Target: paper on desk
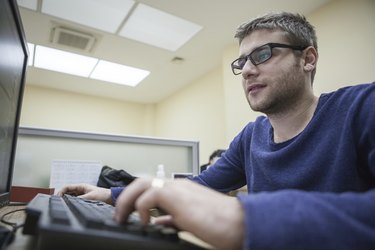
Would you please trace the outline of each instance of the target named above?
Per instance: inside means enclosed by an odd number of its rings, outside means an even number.
[[[97,161],[68,160],[53,160],[51,165],[50,184],[50,188],[55,188],[55,195],[63,187],[68,184],[86,183],[96,185],[101,171],[102,166],[103,166],[101,162]]]

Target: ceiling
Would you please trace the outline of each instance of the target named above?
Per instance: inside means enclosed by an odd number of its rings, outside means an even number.
[[[132,87],[45,70],[33,67],[29,67],[26,80],[27,84],[89,95],[104,97],[139,103],[157,103],[205,74],[218,67],[221,63],[223,50],[237,41],[233,37],[236,26],[254,17],[269,11],[277,11],[282,10],[301,13],[306,15],[332,0],[217,0],[137,0],[135,4],[142,3],[162,11],[190,21],[203,27],[189,40],[175,51],[168,50],[125,38],[113,33],[109,33],[93,28],[41,13],[42,0],[38,0],[38,11],[20,7],[20,13],[28,42],[56,48],[60,47],[50,42],[51,29],[57,25],[61,25],[95,35],[98,39],[92,51],[81,53],[85,55],[146,70],[151,72],[138,86]],[[177,57],[183,59],[176,62],[172,59]],[[83,16],[86,9],[81,9]],[[106,19],[103,15],[96,17]],[[69,50],[65,46],[62,50]]]

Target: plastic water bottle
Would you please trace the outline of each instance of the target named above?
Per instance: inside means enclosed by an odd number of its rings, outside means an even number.
[[[158,170],[157,168],[156,178],[163,179],[165,178],[165,174],[164,165],[162,164],[160,164],[157,166]]]

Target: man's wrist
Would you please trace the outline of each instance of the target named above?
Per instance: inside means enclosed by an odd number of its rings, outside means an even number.
[[[110,197],[111,201],[110,201],[111,203],[109,204],[115,205],[117,200],[117,199],[121,193],[124,189],[124,187],[111,187],[110,190]]]

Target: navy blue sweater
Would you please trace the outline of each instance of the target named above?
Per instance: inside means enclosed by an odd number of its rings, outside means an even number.
[[[226,192],[247,185],[249,194],[238,196],[245,211],[246,238],[243,249],[375,249],[375,215],[371,212],[375,209],[375,83],[343,88],[331,93],[321,95],[314,116],[303,132],[288,141],[281,143],[273,143],[273,130],[267,117],[260,117],[254,122],[249,123],[233,141],[224,155],[211,167],[192,180],[222,192]]]
[[[262,115],[254,122],[250,122],[234,139],[227,150],[214,165],[192,180],[221,192],[231,191],[246,185],[249,193],[238,196],[245,212],[245,236],[244,249],[375,249],[375,215],[371,212],[375,209],[375,83],[343,88],[331,93],[321,95],[314,116],[303,132],[288,141],[281,143],[273,143],[273,130],[268,119]],[[113,189],[114,200],[120,190]]]

